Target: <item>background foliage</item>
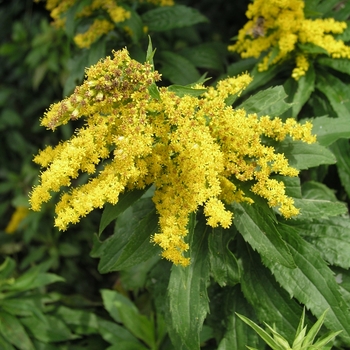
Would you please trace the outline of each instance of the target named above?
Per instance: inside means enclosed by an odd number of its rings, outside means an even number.
[[[265,346],[253,330],[236,316],[235,311],[261,324],[265,320],[289,341],[294,338],[305,305],[307,309],[304,322],[310,326],[329,308],[321,332],[343,330],[332,345],[338,349],[348,349],[350,345],[350,223],[348,212],[350,189],[350,93],[350,60],[333,59],[324,55],[316,56],[306,75],[297,82],[290,77],[292,68],[287,61],[264,72],[257,72],[257,59],[242,59],[236,54],[227,52],[227,46],[245,22],[244,13],[250,1],[177,1],[174,7],[162,7],[134,1],[124,2],[132,14],[126,25],[133,30],[131,36],[118,27],[85,49],[76,48],[73,39],[87,23],[74,17],[75,6],[70,10],[65,27],[57,30],[50,25],[50,17],[43,4],[30,1],[0,1],[0,144],[0,230],[0,348],[7,349],[243,349],[246,344],[263,350]],[[53,228],[53,202],[48,203],[40,213],[28,212],[28,194],[39,173],[31,160],[37,150],[71,136],[76,125],[67,125],[53,134],[39,127],[39,120],[48,106],[69,94],[84,78],[84,69],[115,50],[126,46],[134,59],[144,62],[150,34],[155,50],[154,65],[163,75],[162,84],[191,84],[207,72],[212,85],[222,77],[236,75],[247,70],[252,72],[254,81],[233,106],[244,106],[248,112],[301,119],[313,118],[314,130],[318,137],[318,144],[306,146],[300,143],[281,143],[279,151],[285,153],[292,166],[302,170],[300,178],[280,178],[302,214],[294,220],[283,220],[261,199],[255,198],[256,205],[231,204],[236,218],[231,229],[208,228],[201,212],[191,215],[189,233],[191,265],[185,269],[160,259],[158,248],[149,243],[149,236],[156,231],[157,219],[150,196],[152,190],[127,193],[116,206],[106,206],[103,212],[95,211],[79,224],[62,233]],[[346,1],[310,1],[306,2],[319,17],[349,20],[350,3]],[[346,31],[338,37],[350,41],[350,31]]]

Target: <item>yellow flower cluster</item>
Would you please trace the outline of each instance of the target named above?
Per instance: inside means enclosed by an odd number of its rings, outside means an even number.
[[[246,74],[219,82],[216,88],[197,85],[192,89],[205,89],[198,92],[199,96],[185,95],[181,97],[163,86],[155,95],[155,82],[160,80],[160,76],[149,63],[142,64],[131,59],[125,49],[114,53],[114,58],[109,57],[88,69],[84,83],[76,88],[73,94],[64,100],[51,106],[42,120],[42,125],[54,130],[58,126],[80,118],[85,118],[85,126],[79,129],[71,139],[61,143],[54,148],[48,147],[37,155],[34,160],[47,170],[42,171],[39,185],[33,189],[30,199],[32,210],[40,210],[42,203],[51,199],[51,191],[59,192],[64,185],[71,189],[64,193],[56,206],[55,226],[64,231],[70,223],[76,223],[95,208],[102,208],[105,202],[115,204],[123,191],[155,185],[154,201],[159,217],[159,232],[152,237],[152,241],[163,248],[162,256],[176,264],[189,265],[189,259],[182,254],[189,248],[185,241],[189,215],[203,205],[208,225],[230,227],[233,214],[224,206],[234,201],[253,203],[252,199],[238,186],[241,181],[252,181],[251,191],[265,198],[270,206],[278,208],[282,215],[288,218],[299,213],[285,192],[283,183],[270,178],[271,173],[297,177],[298,171],[290,167],[283,154],[276,153],[274,148],[266,146],[262,141],[263,136],[279,141],[289,137],[310,143],[316,140],[311,134],[311,123],[301,125],[289,118],[284,124],[279,118],[259,117],[255,114],[248,114],[242,109],[234,109],[224,103],[230,95],[239,95],[252,79]],[[75,188],[71,182],[83,172],[90,174],[90,181]]]
[[[337,22],[333,18],[312,20],[305,18],[304,11],[304,1],[300,0],[274,0],[270,1],[256,0],[249,5],[246,14],[249,20],[239,32],[237,42],[233,45],[229,46],[229,50],[239,52],[243,58],[252,57],[258,58],[263,52],[267,52],[258,67],[259,71],[267,70],[271,65],[280,63],[287,59],[294,59],[296,66],[292,73],[292,77],[297,80],[307,72],[309,65],[308,59],[314,55],[305,51],[302,45],[309,44],[315,45],[327,51],[330,56],[334,58],[350,58],[350,47],[346,46],[342,40],[336,40],[332,34],[339,34],[343,32],[347,26],[345,22]]]
[[[126,10],[122,5],[127,1],[117,0],[91,0],[91,3],[84,6],[77,13],[76,18],[89,17],[102,10],[108,14],[104,19],[96,18],[87,30],[83,33],[79,33],[74,37],[74,41],[79,48],[88,48],[103,35],[108,33],[114,29],[117,23],[121,23],[128,19],[131,15],[130,11]],[[65,16],[68,10],[70,9],[80,1],[78,0],[46,0],[46,8],[51,12],[51,16],[53,19],[53,25],[58,28],[64,27],[65,23]],[[174,0],[139,0],[141,3],[146,2],[161,6],[170,6],[174,5]],[[130,28],[126,26],[124,29],[126,32],[130,32]],[[41,0],[36,0],[34,1],[38,2]]]

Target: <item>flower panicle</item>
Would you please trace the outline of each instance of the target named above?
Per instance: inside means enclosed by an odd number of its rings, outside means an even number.
[[[30,201],[33,210],[39,210],[42,204],[50,200],[52,193],[62,191],[62,187],[67,187],[56,206],[55,225],[62,230],[89,214],[95,208],[102,208],[105,203],[117,204],[120,193],[154,184],[155,188],[153,199],[159,218],[159,231],[151,237],[152,242],[162,247],[162,256],[176,264],[187,266],[190,262],[185,253],[189,248],[185,241],[189,215],[202,207],[209,226],[228,228],[232,224],[233,214],[229,204],[235,202],[254,203],[249,194],[241,184],[248,181],[252,183],[250,191],[266,199],[269,205],[278,209],[282,215],[288,218],[299,213],[291,198],[286,195],[283,183],[272,179],[270,175],[298,176],[298,171],[290,166],[285,156],[263,142],[266,137],[279,141],[288,137],[310,143],[315,142],[310,123],[300,125],[293,119],[282,120],[248,113],[243,109],[234,109],[226,104],[227,96],[240,94],[252,79],[248,74],[224,80],[215,87],[208,88],[199,96],[187,95],[179,96],[165,87],[159,89],[159,98],[152,98],[148,87],[160,79],[160,75],[147,63],[141,64],[131,59],[125,49],[114,53],[114,58],[107,58],[88,69],[84,83],[76,88],[73,94],[50,108],[42,120],[42,124],[53,129],[71,120],[84,117],[85,123],[69,140],[43,150],[34,158],[44,169],[40,176],[40,182],[32,191]],[[82,173],[88,174],[89,179],[84,185],[74,186],[74,180]]]

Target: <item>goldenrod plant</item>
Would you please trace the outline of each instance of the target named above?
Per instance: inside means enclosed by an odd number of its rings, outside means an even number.
[[[1,134],[0,201],[0,349],[16,349],[198,350],[250,349],[350,349],[350,223],[348,211],[350,174],[349,29],[350,5],[342,0],[210,1],[92,0],[0,2],[0,58],[0,130]]]

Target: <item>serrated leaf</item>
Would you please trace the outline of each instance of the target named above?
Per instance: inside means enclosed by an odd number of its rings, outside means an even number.
[[[307,199],[294,199],[294,205],[300,209],[300,213],[297,217],[297,219],[302,220],[310,220],[320,218],[328,218],[328,217],[341,215],[347,212],[347,208],[345,203],[337,202],[332,202],[327,200]]]
[[[236,258],[230,250],[228,246],[231,240],[233,240],[235,233],[232,229],[226,230],[219,228],[215,228],[209,235],[208,246],[209,244],[209,255],[211,270],[212,275],[216,282],[222,287],[228,285],[233,286],[240,282],[240,269]]]
[[[350,93],[350,87],[335,76],[324,71],[322,73],[317,75],[316,84],[316,88],[322,92],[326,96],[335,112],[336,112],[339,118],[350,118],[350,101],[349,97]]]
[[[294,141],[287,139],[274,145],[277,153],[283,153],[288,160],[290,166],[300,170],[311,168],[323,164],[334,164],[336,160],[333,154],[326,148],[316,143],[312,144],[308,144],[301,141]]]
[[[250,97],[240,105],[236,108],[244,108],[247,113],[256,113],[258,116],[269,115],[272,117],[278,116],[282,114],[292,106],[284,101],[287,96],[284,90],[283,86],[275,86],[258,92]]]
[[[194,25],[195,24],[204,22],[208,22],[208,19],[199,12],[193,8],[188,7],[181,5],[176,5],[172,6],[165,6],[150,10],[142,15],[142,19],[145,25],[148,27],[149,31],[165,31],[176,28],[180,28]]]
[[[209,265],[207,241],[208,239],[208,228],[205,224],[205,219],[203,218],[196,224],[196,219],[195,214],[191,214],[188,228],[188,232],[189,254],[191,261],[190,265],[186,267],[173,265],[171,272],[168,289],[169,307],[170,312],[168,317],[171,317],[171,326],[169,333],[173,343],[176,349],[191,349],[195,350],[200,348],[200,332],[202,328],[203,322],[209,310],[209,302],[207,292],[207,284],[209,280]]]
[[[283,241],[271,217],[271,211],[264,202],[251,205],[243,203],[233,203],[231,204],[234,215],[234,224],[243,236],[244,240],[250,244],[254,250],[258,251],[262,258],[265,264],[272,264],[276,263],[293,268],[294,264],[293,259],[289,251],[287,246]]]
[[[240,257],[242,260],[244,272],[241,285],[242,291],[250,305],[253,306],[260,321],[275,325],[278,332],[291,342],[296,332],[302,308],[296,300],[290,298],[289,294],[282,288],[278,284],[268,269],[262,265],[261,260],[258,254],[240,244]]]
[[[343,330],[341,336],[346,344],[350,344],[350,314],[343,311],[346,307],[346,303],[341,294],[332,272],[315,248],[300,237],[299,231],[292,227],[280,223],[279,230],[284,240],[288,245],[297,267],[294,269],[290,269],[278,264],[271,266],[271,269],[277,281],[290,295],[295,297],[309,309],[316,317],[320,317],[325,309],[329,308],[330,310],[325,321],[325,326],[329,329],[334,331]]]
[[[196,68],[189,60],[182,56],[174,53],[170,51],[163,51],[159,54],[161,61],[162,67],[159,69],[163,76],[168,79],[174,84],[185,85],[190,84],[200,79],[200,74]]]
[[[345,118],[329,118],[325,116],[323,117],[319,117],[312,120],[313,127],[312,132],[317,135],[317,140],[319,144],[326,147],[332,144],[339,139],[344,138],[350,138],[350,123],[349,119]]]
[[[346,269],[350,268],[350,257],[349,253],[350,249],[350,223],[349,218],[333,217],[326,219],[315,219],[310,222],[302,221],[290,221],[289,224],[297,229],[303,237],[315,247],[319,252],[324,260],[328,261],[330,264],[340,266]]]
[[[99,230],[99,236],[106,227],[122,213],[140,198],[147,190],[134,190],[121,194],[117,204],[114,205],[107,203],[103,212],[100,223]]]
[[[9,343],[14,345],[21,350],[34,350],[34,347],[26,331],[22,325],[17,318],[6,312],[2,310],[0,313],[0,333]]]
[[[336,164],[338,172],[339,177],[344,188],[350,198],[350,149],[349,140],[343,140],[339,140],[331,145],[330,148],[337,160]]]

